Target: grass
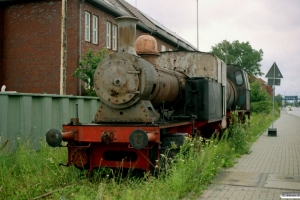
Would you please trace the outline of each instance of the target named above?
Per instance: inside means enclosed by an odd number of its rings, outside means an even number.
[[[171,159],[166,156],[165,168],[155,176],[148,174],[141,176],[132,176],[122,177],[120,173],[116,172],[112,173],[111,169],[100,169],[93,172],[93,176],[86,177],[85,173],[73,167],[64,167],[58,166],[58,163],[65,163],[67,159],[67,148],[51,148],[42,141],[38,151],[30,149],[28,143],[18,140],[17,150],[13,153],[7,152],[7,148],[0,148],[0,199],[74,199],[78,200],[85,199],[113,200],[150,199],[160,199],[165,200],[172,199],[181,199],[189,194],[191,198],[200,194],[214,178],[222,167],[229,167],[234,165],[236,158],[245,153],[249,153],[251,145],[270,125],[272,118],[272,114],[252,114],[250,122],[242,124],[237,123],[226,130],[221,139],[202,140],[204,139],[195,140],[188,138],[177,156]],[[276,111],[275,119],[280,116]]]

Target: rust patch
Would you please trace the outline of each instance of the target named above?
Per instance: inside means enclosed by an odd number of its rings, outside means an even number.
[[[113,89],[110,90],[111,94],[109,94],[113,97],[117,97],[115,96],[119,95],[119,92],[118,92]]]

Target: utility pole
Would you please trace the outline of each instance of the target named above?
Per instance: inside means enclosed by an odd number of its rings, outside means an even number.
[[[66,24],[67,0],[62,0],[62,8],[61,27],[61,53],[60,72],[60,95],[66,95],[66,56],[66,46],[67,48],[66,41]]]
[[[199,50],[199,38],[198,29],[199,31],[198,24],[198,0],[196,0],[197,2],[197,50]]]

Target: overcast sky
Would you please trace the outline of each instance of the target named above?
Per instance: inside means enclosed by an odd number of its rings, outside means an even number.
[[[283,76],[280,86],[276,86],[275,93],[285,95],[300,95],[300,0],[253,0],[249,1],[239,0],[198,0],[199,50],[206,52],[210,51],[211,47],[224,40],[231,41],[238,40],[241,42],[249,42],[253,48],[257,50],[262,49],[264,53],[261,65],[262,72],[266,74],[275,61]],[[197,0],[125,0],[153,18],[188,41],[197,48]],[[266,81],[265,74],[262,78]]]

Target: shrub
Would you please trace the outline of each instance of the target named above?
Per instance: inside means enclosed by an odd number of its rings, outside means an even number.
[[[227,131],[230,136],[229,139],[230,146],[234,149],[237,154],[243,154],[248,153],[250,152],[251,142],[251,133],[248,118],[242,116],[242,120],[241,117],[236,112],[232,112],[231,115],[230,121],[230,125],[226,131]]]
[[[271,101],[261,101],[259,102],[252,102],[251,105],[251,110],[252,112],[261,113],[269,114],[272,110],[272,107],[273,105]]]
[[[83,55],[82,61],[79,62],[79,66],[72,75],[85,82],[87,86],[87,88],[85,91],[85,96],[97,96],[95,91],[94,90],[94,74],[96,69],[101,61],[109,54],[106,48],[103,48],[103,49],[95,53],[94,53],[91,48],[85,55]]]

